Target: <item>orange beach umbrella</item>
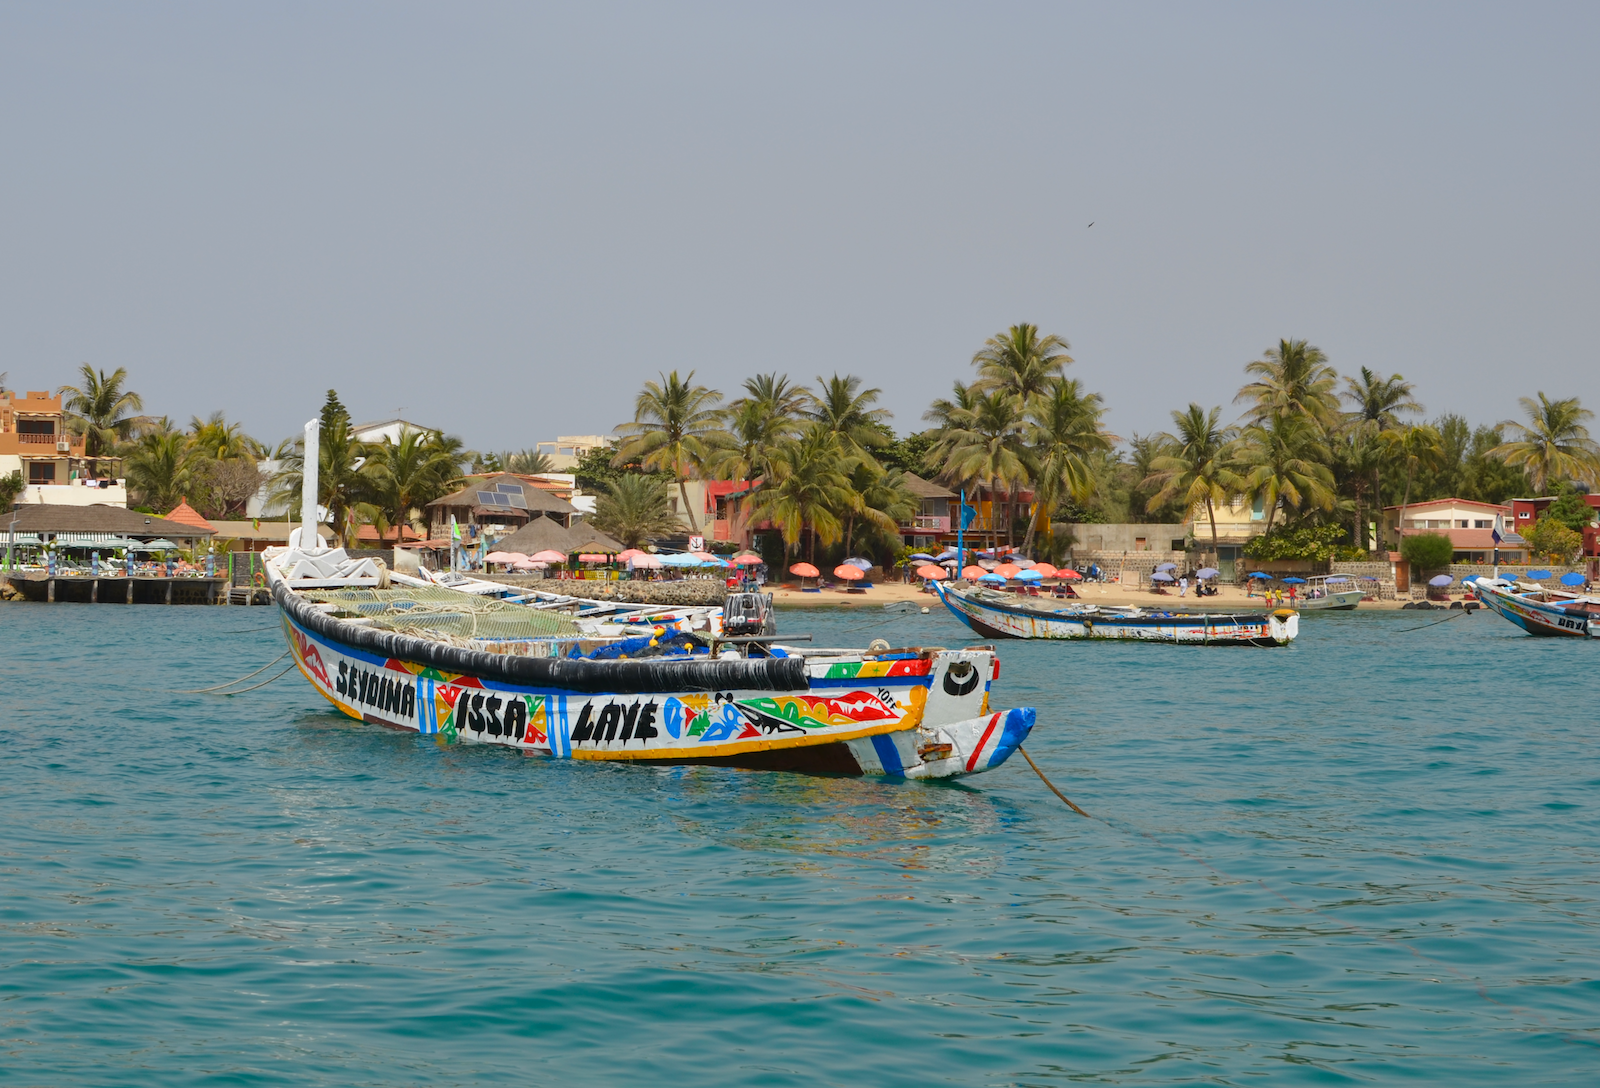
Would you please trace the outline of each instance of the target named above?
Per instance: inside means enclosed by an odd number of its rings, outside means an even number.
[[[808,563],[801,562],[793,565],[789,568],[789,572],[802,578],[811,578],[818,577],[820,572],[816,567]]]
[[[983,568],[975,565],[969,565],[961,570],[961,578],[968,580],[978,579],[987,573]]]
[[[833,573],[835,577],[849,581],[858,580],[865,577],[864,572],[858,567],[848,564],[842,564],[834,569]]]

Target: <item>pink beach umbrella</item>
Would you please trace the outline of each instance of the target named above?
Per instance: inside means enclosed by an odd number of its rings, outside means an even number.
[[[640,549],[634,548],[629,548],[617,554],[616,558],[620,562],[625,562],[639,555],[648,554]]]
[[[552,550],[545,550],[531,556],[532,560],[541,562],[552,563],[566,563],[567,557],[565,554]]]
[[[663,564],[660,558],[655,555],[641,552],[631,558],[629,562],[634,569],[661,569]]]

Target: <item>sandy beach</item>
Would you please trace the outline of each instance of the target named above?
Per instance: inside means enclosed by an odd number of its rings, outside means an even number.
[[[1242,588],[1222,586],[1216,596],[1196,599],[1193,594],[1179,599],[1176,589],[1164,594],[1117,585],[1074,586],[1084,602],[1108,605],[1139,605],[1151,607],[1180,607],[1210,611],[1227,611],[1265,608],[1267,603],[1259,596],[1248,596]],[[782,607],[877,607],[896,602],[912,602],[931,608],[939,607],[935,594],[916,585],[887,582],[873,585],[863,593],[851,593],[839,588],[807,591],[781,586],[772,587],[775,605]],[[1358,610],[1392,610],[1400,608],[1404,601],[1363,600]]]

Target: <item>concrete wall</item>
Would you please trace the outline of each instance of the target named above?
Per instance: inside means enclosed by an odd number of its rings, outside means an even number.
[[[1075,555],[1096,552],[1130,552],[1184,550],[1171,548],[1172,541],[1187,540],[1189,527],[1181,523],[1131,523],[1109,524],[1069,523],[1067,527],[1073,536],[1074,543],[1072,549]],[[1140,537],[1146,542],[1142,545],[1136,543]]]

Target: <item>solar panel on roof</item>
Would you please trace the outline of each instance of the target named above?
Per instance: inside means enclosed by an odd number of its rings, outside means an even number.
[[[501,483],[496,485],[496,490],[502,493],[519,495],[523,494],[521,485],[515,484]]]
[[[525,496],[521,493],[513,494],[507,496],[512,507],[524,510],[528,508]]]
[[[503,501],[501,496],[495,492],[489,491],[478,491],[477,494],[480,504],[491,506],[500,504]]]

